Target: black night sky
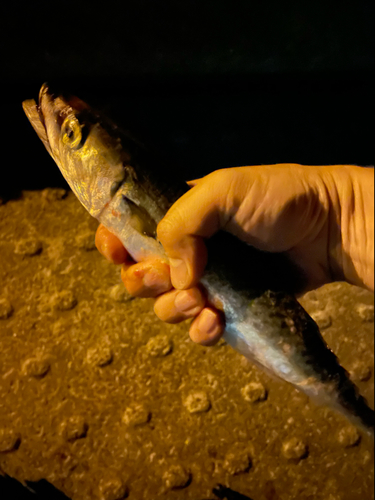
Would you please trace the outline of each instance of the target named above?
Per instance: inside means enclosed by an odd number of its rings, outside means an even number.
[[[373,2],[253,2],[139,1],[107,2],[96,8],[85,2],[46,4],[31,2],[20,7],[7,2],[2,17],[2,127],[3,149],[12,159],[0,189],[3,197],[18,189],[30,189],[65,184],[62,178],[25,118],[21,106],[22,100],[36,96],[43,81],[57,84],[105,110],[123,126],[127,127],[183,172],[185,179],[194,178],[216,169],[230,166],[284,162],[311,164],[340,163],[373,164]]]

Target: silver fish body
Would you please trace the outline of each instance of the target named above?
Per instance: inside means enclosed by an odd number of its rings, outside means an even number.
[[[222,309],[225,317],[225,329],[224,338],[232,347],[268,372],[290,383],[316,400],[335,409],[372,436],[374,431],[374,411],[370,408],[323,339],[316,324],[291,294],[282,291],[287,273],[294,271],[283,255],[259,252],[226,233],[220,232],[207,242],[209,261],[202,282],[207,292],[208,300]],[[166,179],[157,159],[151,156],[143,146],[128,133],[121,131],[111,122],[77,98],[51,92],[46,84],[40,90],[38,106],[33,100],[25,101],[23,107],[31,123],[77,197],[89,212],[118,237],[136,261],[157,257],[168,260],[163,248],[156,238],[156,226],[176,199],[187,190],[183,182]],[[247,269],[244,262],[251,262]],[[227,255],[236,256],[228,260]]]

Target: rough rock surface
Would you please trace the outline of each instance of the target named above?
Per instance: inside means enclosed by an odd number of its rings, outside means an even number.
[[[153,315],[151,299],[133,300],[122,290],[119,269],[105,261],[93,247],[96,224],[70,192],[65,198],[58,189],[41,192],[24,192],[23,197],[0,205],[0,471],[22,481],[46,479],[74,500],[119,500],[126,497],[136,500],[215,499],[212,489],[221,484],[254,500],[369,500],[373,498],[373,447],[371,441],[351,428],[345,420],[331,411],[317,406],[287,384],[268,377],[223,343],[206,349],[189,341],[186,325],[165,325]],[[373,294],[339,282],[307,294],[300,301],[321,324],[325,338],[356,381],[365,396],[373,406]]]

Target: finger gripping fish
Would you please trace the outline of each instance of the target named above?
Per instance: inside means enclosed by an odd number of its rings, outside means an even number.
[[[285,292],[285,283],[295,281],[295,270],[283,254],[271,254],[258,251],[225,232],[219,232],[207,242],[208,252],[208,264],[201,282],[207,291],[208,301],[222,309],[225,317],[224,339],[235,349],[266,371],[290,383],[317,401],[333,408],[372,436],[374,432],[374,412],[368,405],[323,339],[316,324],[292,295]],[[186,190],[185,184],[164,171],[163,164],[135,139],[76,97],[52,92],[45,83],[40,90],[38,106],[34,100],[24,101],[23,108],[32,125],[79,200],[90,213],[120,239],[134,260],[140,261],[153,257],[169,260],[156,237],[156,226],[171,206]]]

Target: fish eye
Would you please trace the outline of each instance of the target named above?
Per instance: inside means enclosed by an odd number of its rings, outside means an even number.
[[[63,143],[67,145],[73,149],[77,148],[80,144],[82,139],[82,128],[79,122],[76,117],[71,115],[66,118],[63,123],[61,128],[62,138]]]

